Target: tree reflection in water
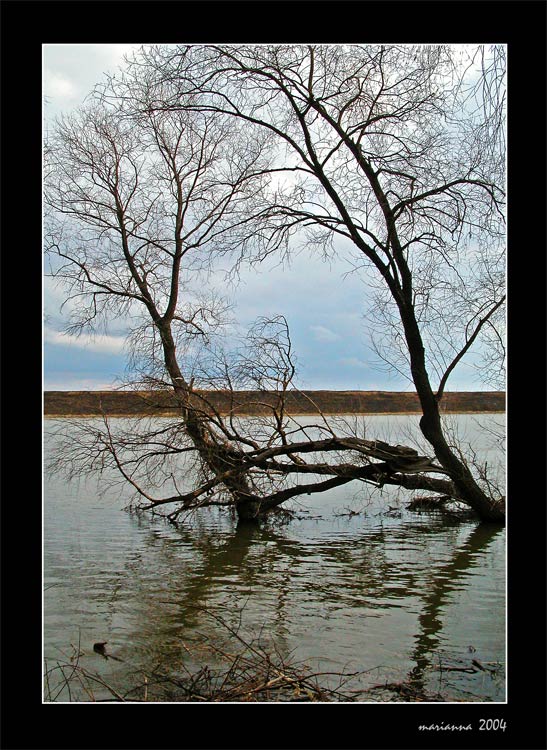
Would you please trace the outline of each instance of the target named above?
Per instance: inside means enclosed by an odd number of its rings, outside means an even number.
[[[450,599],[450,595],[457,590],[461,581],[465,580],[473,569],[478,567],[484,560],[484,556],[494,539],[503,531],[495,525],[481,524],[472,529],[467,540],[460,548],[455,550],[450,560],[437,571],[431,582],[430,588],[423,595],[423,607],[418,619],[420,629],[415,638],[415,647],[412,653],[412,659],[416,665],[408,674],[409,681],[418,692],[426,692],[426,676],[432,665],[434,656],[440,643],[440,635],[443,629],[442,614]]]
[[[232,628],[263,644],[272,644],[285,656],[294,653],[296,658],[309,658],[315,644],[315,656],[343,670],[345,655],[353,648],[351,664],[365,670],[378,665],[387,657],[384,643],[388,640],[392,671],[394,654],[400,656],[401,675],[408,664],[405,680],[417,695],[429,693],[449,637],[445,633],[446,610],[460,590],[469,584],[470,575],[481,567],[494,540],[504,530],[491,526],[451,526],[442,521],[399,523],[334,534],[299,535],[298,529],[246,525],[219,534],[218,528],[197,518],[188,528],[160,531],[145,519],[138,519],[139,526],[148,527],[150,544],[161,559],[163,586],[161,595],[145,595],[140,616],[146,621],[145,630],[155,643],[154,657],[180,651],[180,643],[195,643],[197,639],[225,641],[226,636],[215,617],[219,616]],[[396,617],[394,633],[389,632],[391,620],[383,621],[390,612]],[[378,633],[383,629],[382,643],[378,647]],[[463,544],[459,541],[463,533],[468,535]]]

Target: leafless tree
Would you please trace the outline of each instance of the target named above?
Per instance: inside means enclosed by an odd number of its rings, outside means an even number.
[[[73,330],[96,326],[114,315],[132,316],[134,350],[150,382],[173,390],[180,405],[180,420],[137,437],[106,424],[101,432],[84,425],[81,448],[66,445],[58,461],[76,473],[99,466],[114,466],[151,509],[174,503],[173,521],[186,509],[208,505],[235,505],[240,520],[256,519],[290,499],[355,481],[438,492],[465,502],[485,521],[504,521],[504,506],[445,439],[441,415],[442,398],[449,376],[485,331],[490,334],[489,358],[502,343],[504,227],[503,196],[503,69],[500,50],[475,52],[445,47],[386,46],[145,47],[124,72],[97,88],[87,107],[60,122],[50,143],[46,184],[49,251],[54,275],[65,282],[74,311]],[[435,456],[420,455],[412,448],[339,433],[320,412],[314,434],[286,414],[286,399],[294,384],[294,358],[286,319],[259,320],[237,352],[224,352],[214,331],[224,320],[221,300],[198,298],[188,284],[222,253],[235,263],[256,262],[273,253],[285,253],[302,240],[325,255],[339,252],[340,243],[353,250],[356,267],[376,284],[375,323],[384,339],[377,344],[388,360],[408,375],[417,391],[423,414],[419,425]],[[232,391],[238,387],[273,391],[277,396],[263,405],[268,416],[251,424],[218,412],[207,397],[207,387]],[[182,452],[195,457],[192,486],[182,488],[176,461]],[[147,488],[154,480],[160,487],[171,481],[175,494],[158,498]]]

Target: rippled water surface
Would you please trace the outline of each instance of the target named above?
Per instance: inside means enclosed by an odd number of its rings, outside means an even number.
[[[226,652],[234,648],[234,631],[246,640],[326,672],[360,672],[349,686],[353,690],[412,677],[449,700],[505,701],[505,530],[495,527],[456,523],[405,510],[409,497],[377,492],[370,497],[345,486],[298,504],[298,518],[285,526],[237,529],[233,518],[216,510],[203,510],[178,530],[161,520],[126,513],[127,494],[110,492],[101,496],[101,481],[69,482],[57,476],[45,479],[44,510],[44,654],[48,667],[68,660],[76,646],[82,651],[78,663],[112,685],[130,688],[140,670],[193,671],[221,660],[206,645],[213,643]],[[492,467],[504,460],[491,444],[489,428],[502,422],[501,415],[461,416],[452,418],[465,438],[477,445]],[[414,417],[366,417],[372,435],[399,440],[415,422]],[[110,652],[124,661],[107,660],[92,651],[96,641],[107,641]],[[58,700],[90,700],[76,685],[72,694],[59,693]],[[52,420],[46,420],[45,457],[53,449]],[[492,667],[492,671],[470,671],[472,657]],[[93,697],[102,696],[99,683]]]

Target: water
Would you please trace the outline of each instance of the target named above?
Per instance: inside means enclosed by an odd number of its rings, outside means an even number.
[[[297,503],[298,518],[286,526],[236,529],[235,519],[217,509],[205,509],[177,529],[158,519],[126,513],[127,494],[122,491],[100,495],[101,481],[67,482],[57,476],[44,481],[44,656],[50,673],[45,696],[62,700],[88,700],[112,697],[107,687],[96,681],[86,690],[74,680],[69,695],[56,665],[67,664],[79,649],[78,666],[124,694],[153,672],[174,675],[193,673],[207,664],[213,670],[225,664],[224,654],[238,653],[246,642],[317,671],[361,673],[347,682],[347,690],[359,691],[375,685],[414,679],[430,694],[440,694],[449,701],[505,701],[505,529],[453,522],[405,511],[409,496],[376,491],[371,497],[346,486]],[[503,422],[500,415],[451,417],[463,437],[473,443],[492,468],[503,469],[503,458],[490,439],[490,428]],[[413,417],[366,417],[369,435],[402,441],[416,421]],[[107,660],[92,651],[94,642],[107,641],[109,651],[123,661]],[[394,692],[378,690],[360,694],[362,700],[393,700]],[[169,700],[169,692],[151,685],[148,699]],[[51,419],[46,421],[45,454],[52,450]],[[473,657],[493,671],[471,671]],[[324,676],[326,684],[341,678]]]

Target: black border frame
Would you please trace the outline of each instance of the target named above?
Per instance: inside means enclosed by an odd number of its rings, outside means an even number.
[[[67,748],[166,749],[341,748],[482,748],[547,749],[545,722],[545,499],[541,450],[530,429],[545,413],[544,331],[545,269],[545,120],[547,4],[542,0],[460,1],[394,0],[238,2],[163,0],[80,0],[5,0],[1,3],[2,185],[1,319],[2,331],[2,643],[1,702],[2,748],[62,749]],[[41,412],[42,408],[41,345],[41,44],[46,43],[150,42],[503,42],[509,48],[509,379],[508,383],[509,469],[508,579],[509,615],[508,704],[404,704],[322,705],[298,710],[285,705],[226,705],[166,704],[143,716],[143,707],[134,703],[129,715],[91,715],[89,705],[43,705],[41,697]],[[471,732],[418,732],[419,724],[473,724]],[[479,718],[505,718],[506,732],[478,732]]]

